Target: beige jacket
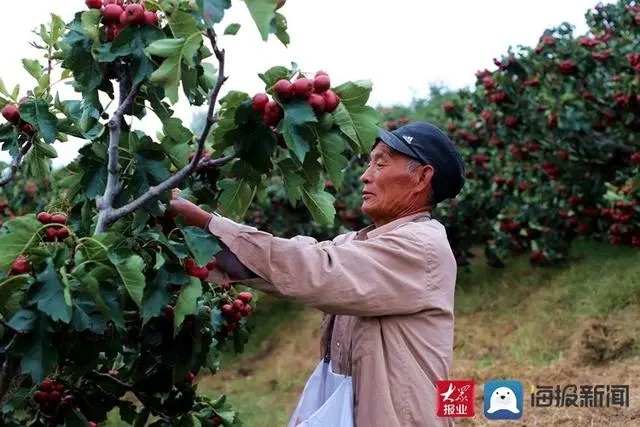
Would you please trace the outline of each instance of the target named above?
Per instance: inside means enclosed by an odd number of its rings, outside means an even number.
[[[209,226],[210,232],[220,238],[239,259],[261,278],[241,281],[248,286],[322,310],[325,314],[322,329],[321,351],[323,356],[326,340],[331,339],[330,350],[333,370],[352,375],[354,387],[354,422],[357,427],[453,426],[453,420],[436,417],[436,380],[449,378],[452,360],[454,320],[453,307],[457,267],[443,225],[423,213],[402,218],[378,228],[370,227],[338,236],[332,241],[318,242],[308,237],[280,238],[221,217],[214,217]]]

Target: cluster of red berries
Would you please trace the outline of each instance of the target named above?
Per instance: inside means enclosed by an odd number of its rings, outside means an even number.
[[[19,110],[18,106],[11,104],[7,104],[2,108],[1,113],[4,118],[10,123],[17,127],[20,131],[30,136],[35,134],[35,130],[32,125],[22,120]],[[19,101],[19,105],[21,105],[30,98],[24,97]]]
[[[45,240],[49,241],[53,241],[57,240],[61,241],[69,237],[69,230],[65,227],[47,227],[45,230]],[[66,215],[62,214],[51,214],[47,212],[40,212],[37,216],[37,220],[43,224],[58,224],[63,225],[66,223],[67,219]]]
[[[150,25],[154,26],[158,25],[158,18],[155,12],[145,10],[143,3],[133,3],[125,4],[126,0],[85,0],[86,5],[91,9],[101,9],[107,40],[111,41],[128,26],[145,25]]]
[[[226,328],[228,332],[232,332],[237,328],[237,323],[241,321],[243,317],[247,317],[252,314],[253,310],[250,304],[253,297],[250,292],[240,292],[232,304],[224,304],[221,308],[222,315],[227,321]]]
[[[41,412],[50,416],[54,415],[58,406],[63,407],[72,405],[73,401],[73,395],[64,393],[65,389],[64,384],[56,382],[55,380],[47,378],[39,385],[38,390],[34,393],[33,398],[39,405]],[[88,422],[88,427],[98,427],[97,423],[92,421]]]
[[[329,75],[323,71],[318,71],[315,75],[315,79],[311,79],[301,76],[293,82],[286,79],[278,80],[273,87],[273,91],[279,100],[285,103],[290,100],[295,99],[299,99],[306,100],[317,116],[325,112],[332,113],[337,108],[340,103],[340,99],[336,93],[331,89],[331,81]],[[263,122],[269,126],[276,127],[284,116],[284,111],[280,105],[276,100],[272,99],[265,93],[258,93],[253,98],[252,108],[256,111],[263,114]]]
[[[204,266],[200,266],[191,258],[185,259],[185,270],[188,275],[195,277],[202,280],[206,280],[208,276],[210,271],[216,269],[217,263],[215,257]]]

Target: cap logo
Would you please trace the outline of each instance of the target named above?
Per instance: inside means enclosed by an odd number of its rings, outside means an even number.
[[[414,138],[415,137],[409,136],[405,136],[407,135],[403,136],[403,139],[409,144],[411,144]]]

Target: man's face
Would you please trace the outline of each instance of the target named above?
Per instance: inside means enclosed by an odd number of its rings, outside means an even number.
[[[433,171],[432,167],[419,168],[411,174],[408,167],[408,158],[400,153],[393,151],[386,145],[379,142],[371,152],[369,166],[360,178],[363,185],[363,202],[361,207],[364,214],[371,218],[373,222],[380,225],[391,221],[397,218],[424,210],[426,206],[426,191],[430,183]]]

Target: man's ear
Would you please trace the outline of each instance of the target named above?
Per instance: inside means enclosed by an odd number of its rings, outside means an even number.
[[[432,182],[433,176],[435,171],[431,165],[425,165],[420,167],[419,172],[419,182],[418,184],[421,190],[426,190]]]

